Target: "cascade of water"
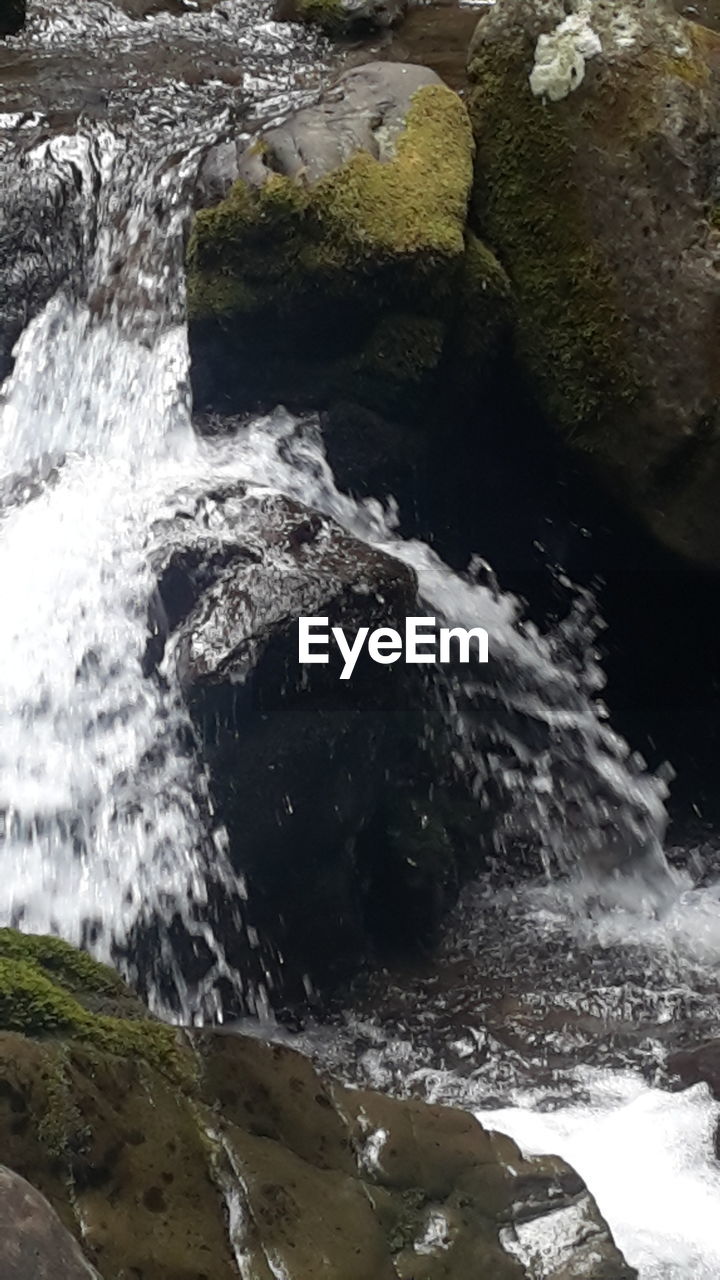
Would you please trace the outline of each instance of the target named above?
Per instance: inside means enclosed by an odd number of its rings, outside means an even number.
[[[178,126],[158,101],[143,123],[83,124],[71,139],[56,135],[22,147],[24,172],[56,176],[60,190],[72,190],[80,212],[68,285],[26,329],[17,346],[15,367],[0,400],[0,825],[6,871],[0,890],[0,918],[88,943],[104,956],[118,953],[143,924],[153,932],[157,957],[155,1003],[171,1002],[186,1017],[212,1013],[218,980],[236,981],[212,925],[211,878],[229,900],[223,911],[241,927],[243,891],[228,871],[189,724],[169,659],[160,681],[143,675],[149,601],[155,586],[150,564],[162,522],[170,524],[182,494],[224,476],[296,498],[414,567],[427,608],[455,624],[487,627],[493,663],[481,678],[449,676],[442,694],[455,729],[459,767],[473,774],[479,804],[499,796],[498,848],[533,839],[550,869],[592,859],[615,865],[630,855],[650,869],[650,883],[662,873],[663,784],[634,765],[623,742],[608,728],[596,696],[600,671],[578,620],[548,638],[522,626],[516,601],[471,576],[453,574],[427,546],[399,537],[391,507],[355,500],[337,490],[316,426],[279,413],[256,421],[222,444],[197,439],[191,425],[182,269],[183,235],[200,148],[222,134],[226,120],[216,113],[209,128],[205,112]],[[179,922],[212,961],[200,989],[189,990],[174,962],[171,924]],[[107,5],[73,9],[64,27],[59,6],[48,9],[64,40],[91,15],[100,22]]]
[[[326,459],[317,423],[280,412],[245,426],[229,444],[206,445],[206,456],[234,477],[288,495],[332,517],[353,534],[411,565],[417,575],[420,595],[429,612],[454,625],[486,627],[490,636],[491,667],[446,673],[444,695],[455,731],[460,767],[472,771],[479,804],[489,784],[501,810],[497,839],[500,854],[520,843],[531,844],[551,875],[584,867],[594,894],[613,872],[634,870],[634,890],[660,901],[670,884],[662,847],[666,822],[664,777],[651,776],[607,722],[607,712],[597,696],[604,683],[595,648],[595,624],[590,596],[578,594],[577,609],[547,637],[522,622],[519,603],[473,573],[455,574],[425,543],[399,537],[394,507],[374,500],[359,501],[339,491]]]
[[[136,159],[110,131],[72,142],[73,163],[80,154],[97,180],[87,302],[59,294],[22,335],[0,412],[0,473],[8,497],[0,524],[0,578],[3,594],[0,657],[0,824],[6,870],[0,890],[0,917],[36,931],[56,931],[77,942],[91,938],[96,951],[108,957],[138,924],[181,919],[207,945],[208,880],[228,878],[220,838],[214,842],[207,790],[192,749],[189,720],[174,685],[143,677],[149,601],[154,587],[149,558],[150,527],[180,479],[192,467],[197,448],[190,424],[186,333],[182,324],[182,234],[197,157],[190,153],[178,168],[161,155],[138,174]],[[169,997],[186,1017],[204,1009],[205,994],[185,988],[166,939],[159,939],[158,973],[174,971]],[[219,977],[235,980],[217,947],[204,991],[212,992]]]

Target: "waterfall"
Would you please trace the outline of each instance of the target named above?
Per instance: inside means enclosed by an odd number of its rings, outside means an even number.
[[[354,536],[409,565],[417,576],[420,611],[490,633],[488,667],[438,670],[433,690],[447,718],[456,763],[479,805],[495,813],[494,862],[542,868],[541,884],[479,882],[430,984],[409,983],[387,1023],[350,1013],[341,1031],[308,1030],[303,1046],[356,1082],[471,1107],[533,1149],[560,1148],[586,1177],[643,1280],[711,1280],[720,1263],[713,1207],[719,1180],[707,1154],[717,1111],[702,1086],[677,1098],[654,1087],[668,1025],[688,1023],[698,1039],[716,1032],[715,970],[720,934],[717,887],[693,892],[664,860],[666,778],[651,774],[607,721],[593,596],[579,590],[567,619],[544,632],[525,621],[520,603],[499,587],[479,548],[464,573],[454,572],[427,544],[403,537],[393,500],[357,500],[339,489],[326,458],[319,419],[278,410],[199,436],[193,427],[182,261],[195,177],[204,148],[308,97],[322,70],[318,42],[269,22],[263,0],[225,0],[182,21],[160,11],[140,25],[106,0],[47,0],[29,17],[25,53],[54,49],[56,79],[47,91],[19,60],[12,109],[0,113],[0,291],[12,295],[0,318],[0,333],[17,332],[35,271],[42,301],[16,343],[13,371],[0,391],[0,923],[60,935],[115,963],[142,987],[155,1011],[178,1021],[220,1020],[228,992],[252,1012],[266,1012],[273,967],[251,930],[252,902],[229,860],[169,642],[159,671],[148,672],[147,645],[157,562],[176,519],[221,480],[237,493],[198,538],[234,537],[253,527],[248,494],[282,494],[331,517]],[[518,1050],[492,1002],[499,991],[519,1006],[510,1030],[532,1026]],[[44,115],[44,95],[59,94],[75,123],[71,135]],[[204,66],[200,84],[174,79],[165,61],[170,44],[185,66]],[[255,958],[247,973],[229,958],[228,934],[244,939]],[[96,60],[113,101],[109,110],[85,84]],[[17,259],[4,246],[25,217],[33,227]],[[549,1009],[555,1019],[541,1052],[532,1017]],[[647,1034],[628,1049],[621,1036],[646,1020]],[[593,1019],[603,1026],[594,1043],[581,1029]],[[184,961],[200,955],[202,978]],[[577,1064],[590,1043],[590,1066]]]
[[[615,869],[629,859],[651,870],[650,885],[662,874],[663,783],[644,774],[606,723],[596,695],[599,671],[580,623],[548,638],[522,624],[517,602],[491,585],[452,572],[426,545],[398,536],[392,504],[355,500],[337,490],[316,423],[278,412],[217,443],[200,439],[192,430],[181,266],[183,234],[198,151],[191,148],[180,163],[167,147],[141,163],[124,136],[96,129],[42,146],[34,161],[72,169],[73,181],[93,194],[86,203],[82,286],[59,292],[19,340],[0,410],[0,577],[4,597],[0,634],[0,816],[5,872],[0,890],[0,917],[32,931],[56,931],[108,958],[121,956],[140,925],[155,930],[161,961],[151,1000],[163,1009],[169,972],[173,1007],[187,1018],[217,1012],[217,980],[237,983],[212,924],[207,883],[214,879],[233,912],[242,913],[243,892],[225,862],[222,828],[215,830],[205,781],[169,655],[160,681],[143,672],[157,533],[187,494],[221,476],[292,497],[335,518],[347,530],[413,566],[423,602],[450,623],[486,627],[491,637],[492,666],[483,678],[448,678],[444,694],[463,768],[471,770],[479,804],[491,779],[503,796],[498,852],[539,832],[539,853],[551,871],[603,859]],[[214,958],[200,991],[186,988],[165,922],[178,921]]]

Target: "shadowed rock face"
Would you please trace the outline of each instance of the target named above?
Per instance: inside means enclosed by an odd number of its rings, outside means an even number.
[[[319,1074],[308,1060],[285,1046],[219,1032],[176,1032],[143,1016],[116,975],[55,939],[28,938],[6,929],[0,933],[0,1141],[7,1170],[0,1173],[3,1280],[88,1280],[95,1274],[67,1232],[80,1239],[85,1256],[107,1280],[136,1276],[148,1280],[233,1280],[250,1275],[260,1280],[311,1280],[322,1258],[322,1280],[465,1280],[474,1273],[492,1275],[493,1280],[524,1280],[529,1237],[550,1261],[546,1280],[633,1280],[635,1273],[624,1262],[582,1180],[557,1157],[525,1158],[511,1140],[490,1132],[464,1112],[339,1087]],[[28,1246],[35,1251],[32,1268],[23,1268]],[[562,1241],[552,1244],[560,1222]]]
[[[587,451],[613,485],[672,548],[712,564],[720,563],[720,524],[716,496],[720,475],[720,385],[716,347],[720,309],[720,246],[716,142],[720,125],[720,44],[716,35],[679,17],[668,4],[627,0],[618,7],[602,0],[564,5],[557,0],[501,0],[479,22],[470,55],[470,105],[478,147],[473,218],[510,275],[518,305],[518,350],[549,419],[575,447]]]
[[[5,36],[17,33],[24,24],[26,16],[26,0],[2,0],[0,7],[0,36]]]
[[[3,1280],[76,1280],[100,1280],[96,1271],[89,1265],[76,1241],[66,1229],[46,1199],[26,1181],[10,1170],[0,1166],[0,1246]]]

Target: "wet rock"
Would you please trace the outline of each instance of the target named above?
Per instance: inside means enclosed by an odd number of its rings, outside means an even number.
[[[688,1088],[700,1084],[707,1084],[714,1099],[720,1102],[720,1040],[713,1040],[694,1048],[682,1050],[669,1055],[667,1062],[667,1068],[671,1075],[680,1079],[682,1088]],[[715,1131],[714,1146],[716,1156],[720,1161],[720,1124]]]
[[[98,1274],[85,1259],[77,1243],[66,1229],[46,1199],[26,1181],[10,1170],[0,1166],[0,1241],[2,1245],[3,1280],[57,1280],[58,1275],[64,1280],[99,1280]]]
[[[0,7],[0,36],[6,36],[16,34],[24,25],[26,18],[26,0],[2,0]]]
[[[82,186],[86,177],[72,159],[65,160],[63,139],[49,147],[44,164],[18,164],[12,153],[0,154],[0,382],[12,369],[12,348],[25,327],[42,309],[68,278],[68,263],[74,264],[72,284],[84,270],[82,196]],[[73,143],[67,139],[69,153]]]
[[[496,251],[512,282],[518,314],[518,353],[549,419],[574,447],[588,454],[612,486],[671,548],[713,565],[720,561],[720,528],[716,498],[720,460],[720,394],[715,346],[720,300],[720,234],[718,227],[717,142],[720,106],[720,44],[716,35],[683,19],[665,2],[585,0],[501,0],[480,19],[471,49],[469,106],[478,147],[473,223]]]
[[[720,1040],[714,1040],[694,1048],[678,1051],[669,1056],[667,1066],[672,1075],[678,1076],[683,1086],[688,1087],[701,1083],[707,1083],[714,1098],[720,1102]]]
[[[232,485],[196,499],[172,531],[158,568],[160,616],[165,622],[156,628],[155,653],[169,638],[209,770],[215,811],[228,833],[230,862],[247,878],[251,918],[261,937],[281,952],[284,961],[275,995],[301,994],[303,975],[323,986],[348,973],[376,949],[429,947],[461,880],[486,849],[488,814],[468,802],[468,786],[453,764],[441,701],[424,667],[375,664],[364,651],[350,679],[341,681],[342,658],[333,644],[328,665],[299,665],[298,617],[324,617],[352,638],[360,626],[405,628],[405,618],[421,612],[413,572],[397,560],[350,536],[331,520],[285,497],[263,495]]]
[[[517,1256],[514,1233],[551,1233],[561,1211],[584,1218],[586,1238],[565,1256],[556,1280],[627,1280],[631,1277],[581,1180],[560,1159],[523,1157],[513,1142],[490,1132],[462,1112],[342,1088],[319,1075],[307,1059],[284,1046],[215,1031],[177,1032],[147,1018],[76,1013],[103,990],[131,1009],[134,1000],[114,974],[56,940],[32,939],[5,929],[0,935],[0,1140],[8,1172],[0,1172],[0,1215],[8,1202],[24,1211],[14,1220],[11,1241],[31,1234],[36,1248],[52,1242],[54,1269],[43,1272],[41,1254],[31,1270],[9,1270],[8,1280],[41,1280],[42,1275],[91,1276],[96,1265],[105,1280],[135,1275],[160,1280],[286,1276],[293,1280],[312,1275],[321,1256],[325,1280],[465,1280],[477,1267],[500,1280],[522,1280],[527,1273]],[[65,1228],[78,1240],[78,1248],[69,1243]]]
[[[465,218],[472,171],[472,142],[465,107],[431,70],[413,65],[372,63],[346,72],[315,106],[298,111],[281,126],[264,131],[244,152],[232,141],[209,153],[200,177],[199,200],[224,199],[197,212],[188,252],[188,285],[195,392],[198,404],[240,408],[262,403],[316,408],[342,400],[397,416],[409,417],[426,407],[427,396],[440,387],[448,359],[480,376],[507,319],[509,285],[493,255],[475,240],[466,245]]]
[[[280,0],[277,9],[277,17],[282,20],[316,23],[331,35],[345,35],[360,36],[393,27],[403,19],[407,9],[407,0]]]

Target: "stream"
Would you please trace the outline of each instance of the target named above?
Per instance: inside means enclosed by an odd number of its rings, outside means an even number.
[[[518,600],[495,583],[477,546],[466,571],[456,573],[426,542],[402,536],[395,502],[352,498],[334,482],[317,417],[285,412],[225,423],[221,435],[197,432],[191,403],[182,260],[196,173],[206,146],[310,99],[333,61],[324,41],[273,21],[261,0],[135,11],[107,0],[43,1],[32,11],[26,32],[2,46],[0,241],[24,219],[39,219],[37,237],[24,237],[24,256],[1,264],[2,332],[17,335],[13,366],[0,393],[0,837],[0,923],[60,935],[135,973],[128,946],[138,927],[154,929],[163,979],[148,992],[155,1011],[196,1023],[222,1017],[219,982],[235,987],[254,1016],[238,1023],[245,1031],[293,1043],[346,1081],[468,1108],[531,1152],[558,1151],[585,1177],[628,1260],[645,1280],[715,1280],[720,1273],[720,1171],[712,1146],[720,1111],[704,1085],[674,1093],[664,1068],[670,1050],[720,1033],[716,970],[720,956],[720,842],[693,835],[667,846],[668,772],[651,773],[614,728],[605,705],[594,596],[567,583],[572,603],[564,619],[542,628],[528,621]],[[435,956],[363,977],[333,1003],[311,1002],[289,1030],[269,1015],[272,973],[241,980],[228,959],[213,916],[214,886],[244,928],[245,888],[232,873],[170,647],[157,677],[146,673],[145,656],[156,560],[173,521],[193,497],[231,480],[258,494],[282,494],[331,517],[350,533],[413,567],[424,606],[456,625],[483,626],[490,632],[491,664],[481,677],[452,675],[443,693],[457,751],[473,775],[479,804],[490,778],[503,799],[493,867],[464,893]],[[178,919],[212,954],[211,968],[195,983],[176,965],[169,921]],[[510,1242],[532,1280],[543,1280],[532,1241]],[[506,867],[516,846],[531,852],[515,878]]]

